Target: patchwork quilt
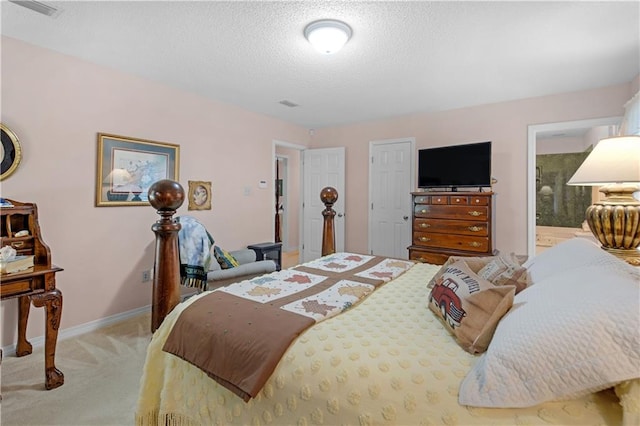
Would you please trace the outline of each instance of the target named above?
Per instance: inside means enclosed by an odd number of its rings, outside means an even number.
[[[270,376],[290,344],[305,330],[314,324],[339,314],[360,302],[384,283],[398,277],[413,266],[414,262],[388,258],[348,253],[336,253],[291,269],[283,270],[221,288],[199,299],[182,312],[168,337],[163,349],[195,365],[221,384],[247,401],[256,396]]]

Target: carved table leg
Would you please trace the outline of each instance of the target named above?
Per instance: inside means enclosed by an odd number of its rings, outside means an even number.
[[[21,357],[32,353],[32,345],[27,341],[26,336],[27,323],[28,321],[30,306],[30,300],[29,296],[19,296],[18,311],[18,334],[16,350],[16,356]]]
[[[46,312],[45,356],[45,386],[47,390],[53,389],[61,386],[64,382],[64,374],[55,367],[55,354],[58,331],[60,323],[62,307],[62,295],[59,290],[55,289],[44,293],[36,294],[31,296],[34,306],[39,307],[45,306]]]

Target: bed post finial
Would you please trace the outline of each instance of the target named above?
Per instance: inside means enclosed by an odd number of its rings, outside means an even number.
[[[336,189],[332,187],[326,187],[321,190],[320,198],[325,206],[325,210],[322,213],[324,219],[322,241],[322,256],[323,256],[335,253],[335,241],[334,218],[336,213],[332,208],[338,198],[338,194]]]
[[[157,211],[161,218],[152,225],[152,229],[156,236],[152,305],[152,322],[151,327],[152,333],[158,328],[166,316],[180,301],[180,273],[178,241],[178,232],[182,227],[173,217],[179,207],[183,204],[185,195],[183,187],[176,181],[166,179],[158,181],[151,185],[148,192],[149,202]]]

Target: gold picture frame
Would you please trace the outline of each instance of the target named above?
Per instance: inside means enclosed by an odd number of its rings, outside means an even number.
[[[211,182],[205,181],[188,181],[188,210],[211,210],[212,201]]]
[[[2,149],[2,155],[0,181],[1,181],[13,174],[20,163],[22,156],[22,150],[17,135],[6,126],[0,122],[0,126]]]
[[[148,196],[149,187],[154,183],[163,179],[179,180],[179,145],[163,142],[159,142],[98,132],[96,194],[96,206],[142,206],[149,205]]]

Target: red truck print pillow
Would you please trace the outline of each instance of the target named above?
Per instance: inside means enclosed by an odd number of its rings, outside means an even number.
[[[464,260],[459,260],[446,267],[435,281],[429,297],[429,306],[432,311],[443,320],[444,324],[454,335],[460,346],[469,353],[480,353],[485,351],[488,346],[499,321],[512,306],[516,286],[508,285],[497,286],[475,274]]]

